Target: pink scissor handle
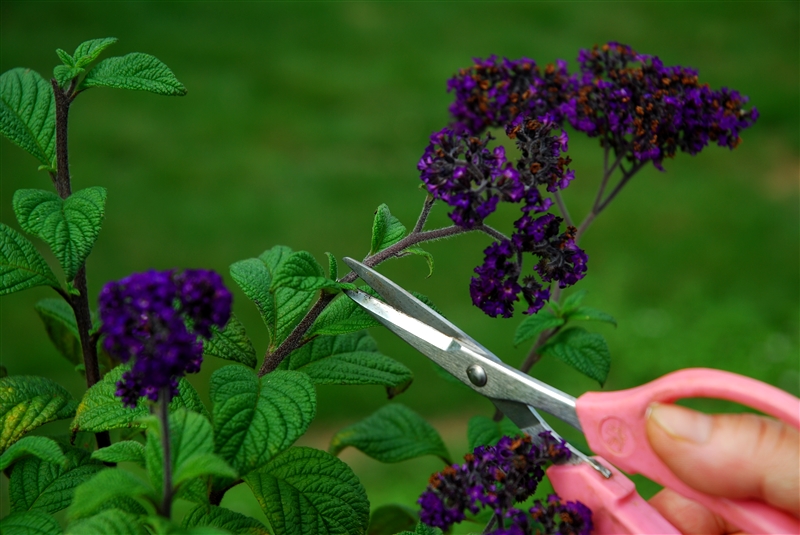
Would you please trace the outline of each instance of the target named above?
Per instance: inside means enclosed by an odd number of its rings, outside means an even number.
[[[607,479],[587,463],[554,465],[547,470],[547,476],[558,495],[571,501],[578,500],[592,510],[593,532],[598,535],[637,534],[672,535],[681,533],[666,520],[646,501],[637,493],[634,483],[603,459],[595,456],[596,460],[611,470],[612,477]]]
[[[590,448],[610,463],[631,474],[639,473],[705,506],[746,532],[753,534],[775,534],[800,533],[800,521],[787,513],[755,500],[733,500],[709,496],[693,489],[676,477],[651,449],[646,433],[646,415],[648,407],[655,402],[668,403],[685,398],[714,398],[737,402],[777,418],[789,425],[800,429],[800,400],[784,391],[751,378],[719,370],[698,368],[676,371],[637,388],[614,392],[588,392],[577,399],[577,413]]]

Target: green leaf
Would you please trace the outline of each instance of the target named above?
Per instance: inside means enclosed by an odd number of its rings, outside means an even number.
[[[52,166],[55,155],[55,102],[51,84],[34,71],[22,68],[15,68],[0,75],[0,132],[11,141],[32,155],[47,167]]]
[[[141,443],[130,440],[123,440],[115,443],[95,451],[91,454],[91,458],[100,461],[114,463],[133,462],[144,468],[145,462],[145,448]]]
[[[334,299],[322,312],[306,334],[307,338],[320,335],[331,335],[342,334],[359,331],[367,328],[380,325],[378,321],[346,295],[342,294]],[[374,293],[367,285],[359,288],[363,291],[371,291],[367,293]]]
[[[48,437],[38,436],[28,436],[22,438],[6,450],[0,457],[0,470],[4,470],[18,460],[23,457],[31,455],[43,460],[52,464],[61,465],[66,464],[67,459],[56,442]]]
[[[93,477],[105,467],[97,461],[92,460],[88,451],[67,445],[62,445],[66,460],[65,464],[54,464],[35,457],[29,457],[14,465],[10,476],[9,493],[11,512],[36,510],[48,513],[54,513],[69,506],[77,487]]]
[[[53,381],[44,377],[28,376],[11,376],[0,379],[0,452],[4,451],[28,432],[46,423],[59,419],[70,418],[75,412],[77,404],[69,392]]]
[[[328,265],[329,267],[328,274],[329,279],[334,280],[334,281],[338,279],[338,264],[336,258],[332,253],[326,252],[326,256],[328,260]]]
[[[398,219],[391,214],[386,204],[381,204],[376,211],[373,223],[370,256],[400,241],[406,235],[406,228]]]
[[[360,535],[367,530],[369,515],[369,503],[363,487],[349,466],[326,452],[304,447],[288,449],[272,460],[269,464],[245,477],[245,481],[252,490],[276,535],[330,535],[337,534]]]
[[[528,316],[521,322],[516,331],[513,342],[515,346],[539,336],[544,331],[550,329],[554,329],[565,324],[567,320],[553,316],[550,312],[540,311],[539,313]]]
[[[237,534],[256,535],[270,535],[269,530],[260,522],[254,518],[249,517],[226,508],[212,505],[198,505],[189,511],[184,517],[182,522],[182,526],[188,528],[192,527],[207,526],[221,528]]]
[[[173,489],[179,488],[183,483],[200,476],[215,475],[222,477],[237,478],[237,473],[220,458],[213,454],[214,445],[213,430],[210,422],[202,415],[183,409],[177,409],[169,414],[169,431]],[[156,417],[149,418],[149,426],[147,442],[145,446],[145,459],[152,486],[158,495],[163,494],[163,454],[160,424]]]
[[[255,372],[240,366],[227,366],[215,371],[211,378],[210,395],[213,406],[214,435],[215,451],[243,476],[266,463],[276,455],[287,448],[306,431],[316,412],[316,397],[314,387],[305,375],[291,371],[275,371],[259,379]]]
[[[496,422],[491,418],[483,416],[474,416],[468,423],[467,435],[468,439],[469,450],[472,451],[479,446],[495,445],[503,436],[520,436],[522,433],[518,427],[507,418],[503,418],[500,422]]]
[[[435,455],[442,459],[446,464],[450,464],[448,452],[439,434],[431,425],[415,412],[401,404],[390,404],[381,408],[367,418],[340,431],[332,438],[329,448],[330,453],[336,455],[348,446],[353,446],[372,458],[385,463],[394,463],[426,455]]]
[[[282,265],[274,277],[272,284],[273,289],[284,287],[304,292],[313,292],[326,288],[336,288],[340,285],[335,281],[328,279],[325,275],[322,267],[311,254],[305,251],[299,251],[291,254]]]
[[[401,531],[406,530],[414,529],[419,521],[419,516],[415,509],[404,505],[394,504],[389,504],[376,508],[371,515],[367,535],[393,535]]]
[[[75,67],[75,61],[73,57],[65,51],[61,49],[56,49],[56,53],[59,58],[65,66],[70,67]]]
[[[610,368],[610,353],[604,337],[598,333],[591,333],[580,327],[572,327],[561,332],[540,349],[541,355],[551,355],[563,361],[587,376],[598,381],[602,387],[606,379]]]
[[[91,187],[75,192],[65,200],[54,193],[36,189],[19,189],[14,194],[12,203],[16,215],[22,229],[44,240],[55,254],[65,272],[67,280],[71,281],[90,253],[100,231],[104,215],[106,191],[103,187]]]
[[[570,320],[595,321],[609,323],[617,327],[617,323],[614,317],[607,313],[590,307],[580,306],[565,314],[565,317]]]
[[[71,67],[64,65],[59,65],[53,68],[53,76],[56,80],[58,84],[62,89],[66,89],[71,81],[85,71],[85,69],[77,67]]]
[[[70,520],[74,520],[91,516],[99,511],[108,509],[107,504],[112,500],[122,498],[144,499],[156,504],[160,497],[150,486],[137,476],[127,471],[116,469],[104,469],[97,473],[93,478],[77,487],[72,503],[68,510],[67,515]]]
[[[34,308],[44,325],[49,338],[59,352],[73,364],[78,365],[83,363],[82,350],[75,314],[72,308],[64,299],[54,298],[47,298],[37,302]]]
[[[129,513],[120,509],[113,508],[105,510],[96,515],[73,523],[67,528],[66,535],[147,535],[147,531],[137,516]]]
[[[413,532],[409,531],[405,531],[397,534],[398,535],[442,535],[442,532],[439,528],[431,527],[421,522],[419,522]]]
[[[422,256],[426,261],[428,265],[429,271],[428,277],[432,276],[434,269],[434,262],[433,255],[429,252],[425,250],[418,246],[413,246],[405,249],[404,254],[406,253],[413,254],[418,256]]]
[[[171,70],[162,62],[153,56],[142,53],[131,53],[124,56],[107,58],[92,68],[81,83],[80,89],[101,86],[115,88],[147,91],[166,96],[182,96],[187,93],[186,89],[177,79]]]
[[[378,352],[376,342],[365,330],[354,333],[334,336],[319,336],[291,353],[281,364],[282,369],[296,370],[307,374],[315,384],[381,385],[393,388],[393,393],[400,393],[409,386],[413,378],[412,372],[404,365]]]
[[[144,423],[138,420],[149,415],[149,405],[146,399],[141,398],[135,408],[126,408],[115,394],[117,389],[116,383],[121,380],[122,374],[131,368],[127,365],[116,367],[106,374],[101,381],[90,388],[84,395],[77,409],[71,428],[73,432],[82,431],[98,432],[118,428],[145,427]],[[196,391],[185,378],[180,378],[178,385],[179,395],[174,397],[170,404],[170,410],[175,410],[181,407],[206,415],[208,414]]]
[[[579,307],[586,295],[588,291],[582,289],[575,292],[566,297],[560,307],[563,315],[565,316]]]
[[[1,519],[0,520],[0,531],[5,535],[62,535],[62,530],[59,524],[51,515],[37,511],[29,511],[25,512],[13,513]]]
[[[84,67],[93,61],[108,47],[117,42],[117,38],[109,37],[89,40],[82,43],[77,47],[73,55],[76,67]]]
[[[0,223],[0,295],[4,295],[36,286],[45,285],[60,288],[59,283],[49,266],[31,243],[21,234],[6,225]]]
[[[241,363],[253,369],[257,362],[255,350],[251,342],[246,333],[244,326],[233,313],[224,329],[220,329],[215,326],[212,329],[213,336],[210,340],[204,341],[203,350],[205,355],[210,355],[227,360]]]

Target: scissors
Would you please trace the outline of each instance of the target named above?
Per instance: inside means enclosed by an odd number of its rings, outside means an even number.
[[[753,534],[800,533],[800,522],[791,515],[757,500],[734,500],[707,495],[688,486],[675,476],[650,447],[645,430],[648,407],[655,402],[668,403],[685,398],[716,398],[740,403],[774,417],[795,428],[800,428],[800,399],[772,386],[747,377],[719,370],[699,368],[679,370],[636,388],[614,392],[590,392],[576,398],[505,364],[491,352],[450,322],[392,281],[351,257],[343,261],[384,300],[378,299],[360,290],[344,290],[347,295],[389,329],[469,387],[491,400],[493,404],[536,442],[540,441],[539,434],[545,431],[560,439],[537,411],[543,411],[566,422],[583,433],[590,448],[598,455],[590,458],[568,444],[573,455],[562,464],[551,466],[546,473],[556,492],[564,499],[580,501],[592,510],[595,533],[680,534],[678,530],[664,518],[637,493],[634,484],[620,470],[633,474],[638,473],[703,505],[740,529]]]

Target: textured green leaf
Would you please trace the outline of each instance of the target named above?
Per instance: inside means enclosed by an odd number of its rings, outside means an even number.
[[[382,385],[394,388],[397,394],[409,386],[413,378],[412,372],[404,365],[378,352],[376,342],[365,330],[353,333],[334,336],[319,336],[293,352],[281,364],[282,369],[296,370],[307,374],[315,384],[352,384],[362,385],[367,384]]]
[[[369,515],[369,503],[363,487],[349,466],[326,452],[309,448],[300,447],[287,450],[260,469],[249,474],[245,479],[258,501],[276,535],[331,535],[338,534],[361,535],[367,530]]]
[[[332,253],[326,252],[326,256],[328,260],[328,265],[329,269],[328,272],[329,273],[328,277],[332,280],[338,280],[338,264],[336,258]]]
[[[589,377],[596,380],[603,386],[610,368],[610,353],[604,337],[598,333],[591,333],[580,327],[572,327],[559,333],[544,346],[540,349],[541,355],[551,355],[563,361]]]
[[[323,311],[318,317],[305,336],[330,335],[342,334],[359,331],[367,328],[380,325],[378,321],[346,295],[342,294],[334,299]],[[367,285],[359,288],[370,293],[374,293]]]
[[[138,517],[120,509],[107,509],[94,516],[72,523],[66,530],[66,535],[147,535],[147,531],[144,526],[140,521]]]
[[[48,513],[54,513],[63,509],[70,505],[77,487],[87,481],[104,468],[98,461],[92,460],[88,451],[66,445],[62,445],[66,460],[65,464],[54,464],[35,457],[29,457],[14,465],[10,478],[9,491],[11,510],[15,512],[36,510]]]
[[[305,292],[313,292],[325,288],[334,288],[338,287],[338,283],[326,277],[322,267],[311,254],[305,251],[298,251],[290,255],[283,264],[275,276],[272,283],[272,288],[286,287]]]
[[[31,455],[50,463],[60,465],[66,464],[67,459],[56,442],[48,437],[38,436],[28,436],[22,438],[6,450],[0,457],[0,470],[4,470],[18,460],[23,457]]]
[[[404,254],[411,254],[423,257],[426,261],[428,265],[429,271],[428,277],[432,276],[434,269],[434,262],[433,255],[429,252],[417,246],[415,246],[406,248]]]
[[[198,505],[187,513],[184,517],[182,522],[182,526],[188,528],[192,527],[207,526],[215,527],[227,530],[233,533],[245,535],[270,535],[269,531],[262,523],[255,519],[233,511],[229,509],[212,505]]]
[[[565,314],[565,317],[572,320],[595,321],[609,323],[617,327],[617,323],[614,317],[607,313],[590,307],[580,306]]]
[[[49,298],[38,301],[34,307],[44,325],[49,338],[59,352],[73,364],[78,365],[83,363],[81,343],[76,320],[73,309],[65,300],[57,298]]]
[[[60,88],[67,88],[71,80],[83,73],[85,70],[82,68],[74,67],[70,67],[63,65],[54,66],[53,75]]]
[[[183,483],[194,478],[207,475],[216,475],[236,479],[237,473],[220,458],[213,454],[214,446],[214,432],[208,419],[201,415],[184,409],[177,409],[169,414],[171,464],[173,489],[177,489]],[[155,423],[149,426],[147,442],[145,446],[145,459],[152,486],[158,495],[162,495],[163,475],[163,454],[160,425],[156,418],[151,418]]]
[[[224,329],[221,330],[216,327],[212,327],[213,335],[211,339],[204,342],[203,350],[205,355],[210,355],[227,360],[241,363],[253,369],[257,362],[255,350],[251,342],[246,333],[244,326],[235,315],[231,315],[230,319]]]
[[[50,379],[33,376],[10,376],[0,379],[0,452],[4,451],[26,433],[39,426],[58,419],[70,418],[75,412],[77,404],[68,391]]]
[[[414,531],[406,531],[396,534],[399,535],[442,535],[442,531],[438,528],[432,527],[425,524],[419,521],[416,526]]]
[[[418,414],[403,405],[397,403],[384,406],[365,419],[338,432],[331,440],[329,451],[336,455],[348,446],[354,447],[376,460],[386,463],[399,462],[426,455],[436,455],[450,465],[449,454],[438,432]]]
[[[144,423],[137,420],[149,415],[148,402],[141,398],[135,408],[126,408],[115,394],[117,388],[116,383],[121,380],[122,375],[130,366],[117,366],[105,375],[102,380],[90,388],[84,395],[78,407],[71,427],[73,432],[82,431],[96,432],[118,428],[137,427],[145,427]],[[181,378],[178,383],[179,395],[173,398],[170,404],[170,409],[174,410],[183,407],[208,416],[208,411],[203,405],[196,391],[185,378]]]
[[[74,58],[70,54],[65,51],[61,49],[56,49],[56,53],[59,58],[65,66],[70,67],[75,67],[75,62]]]
[[[579,307],[583,300],[587,294],[587,290],[579,290],[572,293],[566,297],[560,306],[561,311],[563,315],[567,315]]]
[[[92,68],[81,83],[80,89],[99,86],[124,89],[149,91],[157,94],[169,96],[182,96],[187,93],[186,89],[177,79],[171,70],[162,62],[153,56],[142,53],[131,53],[124,56],[107,58]]]
[[[314,387],[305,375],[291,371],[276,371],[259,379],[255,372],[240,366],[226,366],[216,371],[211,378],[210,393],[213,409],[215,451],[243,476],[266,463],[276,455],[287,448],[306,431],[316,412],[316,396]]]
[[[59,524],[51,515],[37,511],[29,511],[25,512],[13,513],[1,519],[0,520],[0,532],[4,535],[62,535],[62,530]]]
[[[35,157],[44,165],[50,167],[53,163],[55,152],[55,102],[52,88],[49,82],[34,71],[22,68],[15,68],[0,75],[0,132],[11,141]]]
[[[22,229],[44,240],[55,254],[65,272],[67,280],[71,281],[90,253],[99,234],[104,216],[106,191],[103,187],[91,187],[75,192],[65,200],[54,193],[36,189],[19,189],[14,194],[12,203],[16,215]]]
[[[133,462],[143,467],[145,464],[145,456],[144,447],[141,443],[130,440],[126,440],[117,442],[106,447],[92,452],[91,458],[99,461],[115,463],[126,462]]]
[[[406,530],[414,529],[419,521],[419,516],[415,509],[404,505],[394,504],[389,504],[376,508],[371,514],[367,535],[393,535],[401,531]]]
[[[479,446],[495,445],[503,436],[520,436],[522,433],[518,427],[506,417],[498,423],[491,418],[483,416],[474,416],[468,423],[467,435],[468,439],[469,450],[472,451]]]
[[[275,332],[276,310],[274,298],[270,291],[273,274],[271,267],[259,258],[251,258],[234,263],[230,267],[230,273],[233,279],[249,299],[253,301],[269,331],[270,338],[274,338]]]
[[[89,40],[82,43],[77,47],[73,55],[75,61],[74,65],[78,67],[84,67],[93,61],[108,47],[117,42],[117,38],[109,37]]]
[[[91,516],[99,511],[108,510],[108,502],[115,499],[124,498],[143,499],[156,504],[160,497],[147,483],[132,473],[117,469],[104,469],[99,472],[91,479],[82,484],[75,489],[74,498],[68,510],[67,515],[70,520],[75,520]]]
[[[395,217],[390,212],[387,204],[381,204],[376,211],[373,222],[370,255],[374,254],[400,241],[406,235],[406,227]]]
[[[22,235],[12,228],[0,223],[0,295],[4,295],[36,286],[45,285],[60,288],[59,283],[49,266],[31,243]]]
[[[561,326],[565,324],[566,320],[562,318],[556,317],[545,311],[540,311],[539,313],[528,316],[521,322],[516,331],[513,342],[515,346],[538,336],[544,331],[548,329],[553,329]]]

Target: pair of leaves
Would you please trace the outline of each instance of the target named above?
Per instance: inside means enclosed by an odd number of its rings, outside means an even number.
[[[63,64],[54,68],[54,77],[60,87],[65,88],[71,80],[85,72],[85,67],[94,60],[109,46],[117,42],[117,38],[103,38],[86,41],[80,44],[72,55],[61,49],[57,49],[56,53]]]
[[[297,372],[279,370],[260,378],[251,370],[238,366],[227,366],[215,371],[211,378],[210,391],[214,424],[214,451],[226,461],[243,476],[269,462],[273,457],[293,444],[307,429],[316,414],[316,394],[313,385],[306,375]]]
[[[305,314],[314,299],[317,291],[324,289],[337,289],[343,286],[325,276],[323,269],[310,253],[303,251],[294,252],[286,246],[277,246],[264,252],[258,257],[237,262],[230,266],[231,276],[244,292],[256,305],[269,332],[271,347],[276,347],[284,340]]]
[[[28,239],[12,228],[0,222],[0,296],[37,286],[50,286],[54,288],[60,288],[60,284],[45,260]]]
[[[78,406],[71,427],[74,434],[80,431],[87,431],[95,433],[112,429],[130,427],[146,427],[141,418],[149,415],[148,402],[141,398],[135,408],[126,408],[115,394],[117,389],[116,383],[121,380],[122,374],[130,368],[126,365],[118,366],[110,371],[96,384],[87,390]],[[178,385],[179,395],[174,397],[170,404],[170,409],[174,410],[183,407],[205,415],[209,414],[191,384],[184,378],[180,378]]]
[[[378,352],[375,340],[366,332],[362,331],[334,336],[322,336],[315,338],[291,353],[281,364],[280,369],[302,371],[316,384],[369,385],[386,385],[390,397],[399,394],[409,386],[413,378],[412,372],[401,363]]]
[[[401,404],[391,404],[383,407],[365,419],[340,431],[332,438],[329,449],[332,454],[336,455],[348,446],[354,447],[376,460],[386,463],[395,463],[426,455],[434,455],[442,459],[446,464],[450,464],[449,454],[439,434],[431,425],[415,412]]]
[[[105,213],[106,190],[101,187],[91,187],[73,193],[69,198],[63,199],[54,193],[36,189],[19,189],[14,194],[12,204],[19,223],[23,230],[44,240],[59,260],[68,281],[73,280],[78,270],[83,264],[90,253],[99,234]]]
[[[253,492],[276,535],[311,535],[360,534],[366,531],[369,520],[369,503],[364,488],[349,466],[326,452],[304,447],[297,447],[286,450],[260,469],[250,473],[244,479]]]
[[[386,204],[381,204],[377,209],[373,221],[370,255],[373,255],[397,243],[406,236],[407,230],[405,226],[396,217],[392,215]],[[413,246],[405,249],[403,255],[408,254],[413,254],[424,257],[429,266],[429,276],[433,274],[434,265],[433,256],[428,252],[417,246]]]
[[[0,379],[0,452],[4,452],[10,446],[25,434],[39,426],[54,420],[72,417],[78,404],[65,389],[50,379],[34,376],[8,376]]]

